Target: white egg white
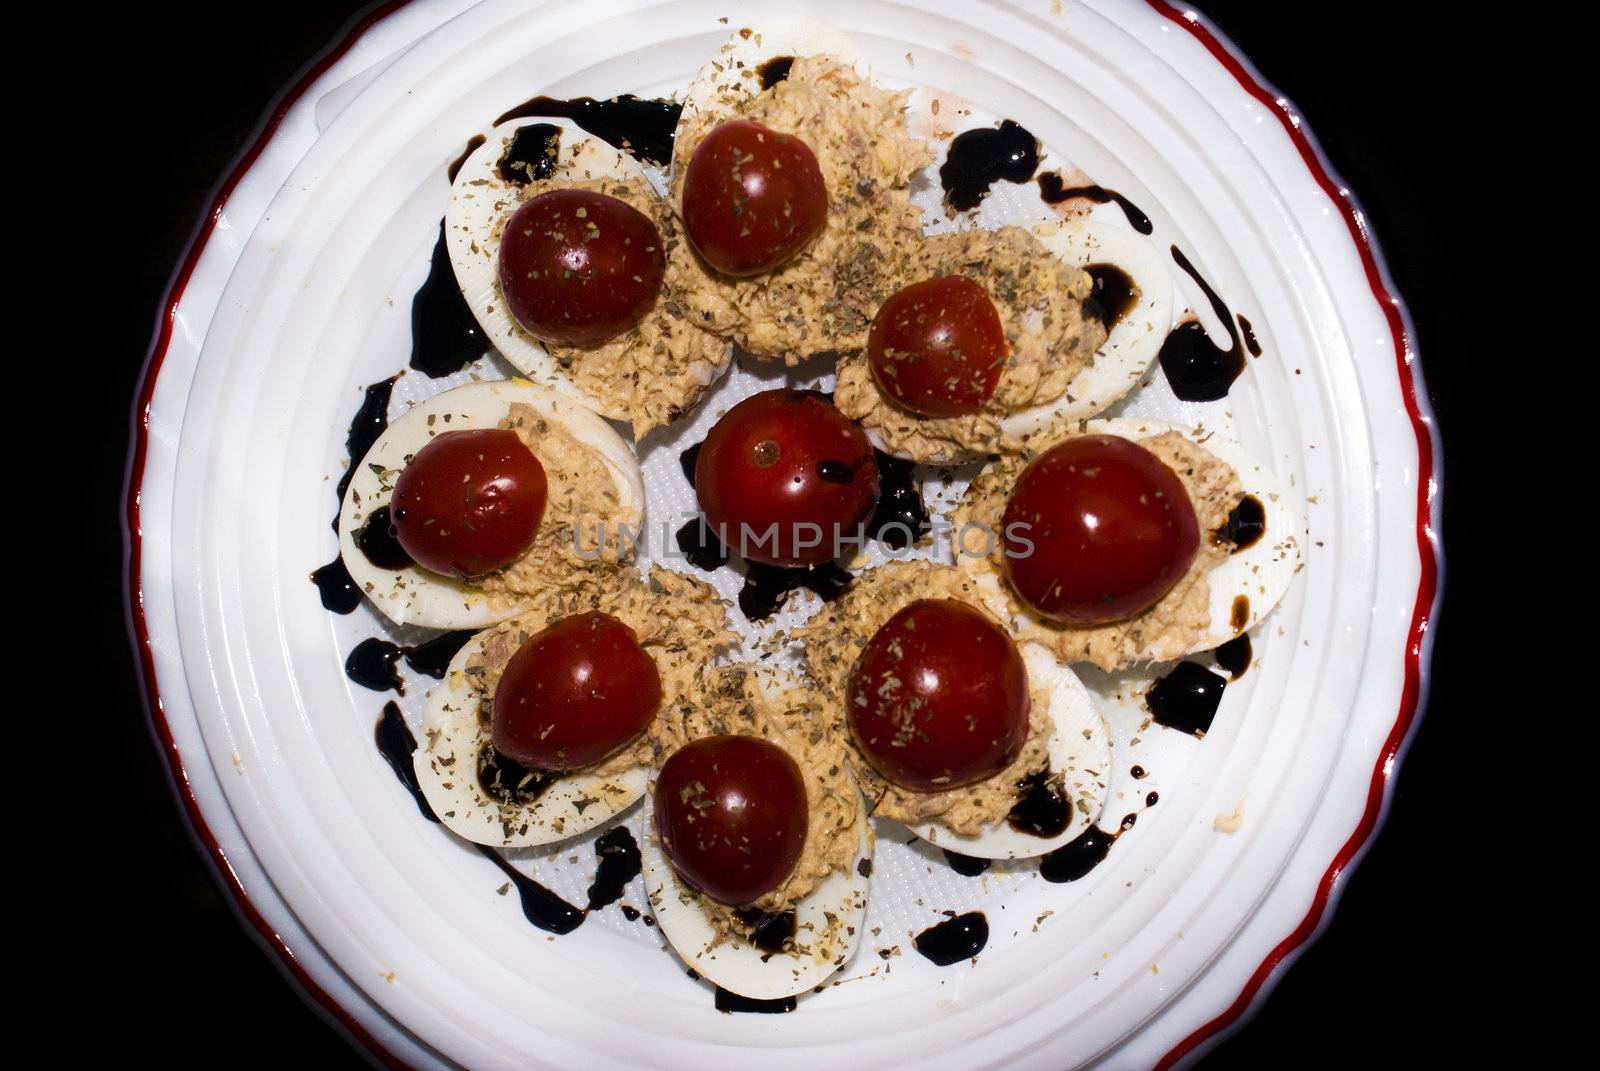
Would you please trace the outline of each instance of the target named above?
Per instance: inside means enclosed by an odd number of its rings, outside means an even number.
[[[1087,688],[1071,669],[1057,662],[1053,654],[1041,645],[1028,642],[1022,649],[1031,688],[1048,691],[1051,728],[1047,745],[1052,773],[1063,776],[1063,789],[1071,805],[1071,819],[1065,831],[1047,839],[1016,830],[1003,821],[972,835],[958,835],[934,820],[908,827],[927,842],[960,854],[983,859],[1027,858],[1044,854],[1076,838],[1090,826],[1103,809],[1108,793],[1111,756],[1110,733]]]
[[[734,32],[690,84],[685,94],[678,130],[682,130],[686,121],[702,113],[732,115],[738,103],[760,93],[760,83],[756,72],[761,65],[776,57],[829,55],[849,63],[863,79],[871,77],[871,69],[863,51],[847,34],[820,20],[803,17],[775,19],[759,27]]]
[[[1183,654],[1211,650],[1259,624],[1282,600],[1299,568],[1300,556],[1299,523],[1283,485],[1274,472],[1239,445],[1216,434],[1166,422],[1132,418],[1089,420],[1084,427],[1089,434],[1111,434],[1138,440],[1172,431],[1194,442],[1234,469],[1245,493],[1257,499],[1264,508],[1266,519],[1262,537],[1249,547],[1232,554],[1208,573],[1210,593],[1210,628]],[[1234,628],[1234,602],[1240,595],[1249,600],[1249,611],[1242,628]]]
[[[1118,400],[1136,385],[1157,355],[1172,325],[1173,287],[1170,273],[1156,245],[1130,229],[1087,219],[1044,228],[1037,236],[1043,245],[1066,263],[1080,268],[1107,263],[1124,271],[1139,291],[1135,305],[1112,328],[1090,364],[1077,374],[1061,397],[1051,402],[1009,414],[999,422],[1006,433],[1020,438],[1099,412]]]
[[[483,650],[484,634],[471,639],[452,660],[443,683],[431,691],[417,750],[412,755],[417,780],[434,813],[453,832],[472,842],[499,847],[528,847],[556,842],[589,831],[632,806],[644,794],[649,778],[648,767],[640,766],[610,777],[575,772],[555,782],[530,805],[501,804],[482,790],[477,776],[479,756],[492,739],[489,725],[480,718],[480,701],[465,672],[469,659]]]
[[[497,428],[515,403],[527,404],[551,421],[562,426],[576,441],[596,451],[614,483],[621,507],[643,511],[645,501],[641,470],[630,448],[611,426],[587,408],[555,392],[522,380],[469,383],[419,403],[391,424],[355,468],[339,514],[340,553],[350,576],[378,609],[397,623],[447,629],[480,628],[515,615],[527,606],[509,598],[491,599],[480,590],[412,563],[398,570],[376,567],[356,545],[355,536],[373,512],[389,503],[396,478],[409,460],[435,436],[446,431]]]
[[[561,127],[560,149],[553,178],[577,181],[596,178],[649,180],[647,174],[633,157],[583,132],[568,120],[557,118],[531,118],[507,122],[487,132],[485,143],[469,155],[457,172],[445,218],[446,243],[457,283],[474,316],[497,350],[513,365],[535,382],[545,385],[612,419],[627,420],[631,414],[615,410],[578,388],[540,342],[520,327],[507,311],[498,286],[500,236],[505,221],[521,204],[521,186],[502,179],[497,166],[518,129],[538,122]],[[718,370],[708,368],[706,382],[711,382]]]
[[[659,929],[682,961],[710,982],[743,997],[762,1000],[780,999],[813,989],[852,958],[863,934],[869,884],[862,862],[872,857],[873,835],[863,807],[858,817],[859,846],[848,871],[835,871],[794,906],[797,936],[792,951],[769,953],[734,937],[715,945],[715,931],[702,910],[697,896],[689,891],[663,853],[655,830],[653,799],[647,805],[641,847],[644,881]]]

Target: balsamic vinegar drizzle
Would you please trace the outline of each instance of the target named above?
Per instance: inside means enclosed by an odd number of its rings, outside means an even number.
[[[1079,880],[1106,858],[1110,848],[1122,831],[1108,833],[1093,824],[1087,830],[1071,841],[1040,858],[1039,873],[1043,879],[1052,883],[1063,883]]]
[[[772,999],[758,999],[741,996],[718,986],[715,991],[715,1007],[717,1011],[727,1013],[753,1013],[772,1014],[793,1012],[798,1004],[795,996]]]
[[[474,848],[498,868],[518,891],[523,913],[528,920],[539,929],[559,935],[570,933],[583,922],[586,913],[567,902],[547,888],[520,872],[491,847],[474,844]],[[380,753],[405,789],[410,793],[423,817],[437,824],[439,820],[421,790],[415,774],[412,756],[418,745],[397,704],[391,701],[386,703],[375,731],[375,740]]]
[[[438,237],[432,253],[428,276],[415,295],[412,305],[412,348],[408,366],[433,378],[439,378],[457,372],[483,355],[488,350],[488,342],[471,309],[459,288],[450,260],[444,232],[444,223],[441,218]]]
[[[404,646],[376,637],[362,641],[347,657],[344,668],[347,675],[353,682],[376,691],[393,690],[403,695],[404,687],[397,670],[397,663],[402,657],[413,671],[438,679],[443,679],[449,663],[473,634],[469,629],[445,633],[415,646]]]
[[[1037,176],[1043,202],[1052,205],[1075,199],[1085,199],[1097,204],[1115,203],[1122,211],[1131,226],[1139,233],[1149,236],[1153,231],[1153,223],[1147,215],[1126,197],[1116,191],[1097,185],[1066,187],[1060,172],[1047,172]]]
[[[1227,679],[1194,662],[1179,662],[1172,670],[1150,687],[1146,694],[1146,702],[1156,722],[1202,738],[1209,729],[1222,699]]]
[[[1108,332],[1135,307],[1140,293],[1138,287],[1127,273],[1115,265],[1098,263],[1088,265],[1084,270],[1091,278],[1094,288],[1084,307],[1086,313],[1095,317]]]
[[[360,604],[363,598],[363,592],[350,575],[341,557],[337,557],[310,573],[310,580],[318,588],[321,605],[330,612],[342,615],[352,613]]]
[[[944,849],[944,854],[947,862],[951,869],[962,876],[971,877],[981,875],[992,867],[992,860],[972,857],[956,853],[948,849]]]
[[[981,128],[965,131],[954,138],[939,172],[945,203],[954,211],[966,211],[977,207],[996,181],[1004,180],[1014,183],[1023,183],[1032,179],[1039,163],[1039,144],[1037,138],[1014,121],[1006,119],[996,128]]]
[[[797,935],[797,916],[793,909],[781,912],[767,912],[756,909],[746,909],[735,913],[739,920],[749,928],[749,940],[752,945],[766,954],[763,959],[784,951],[792,946]]]
[[[347,432],[345,447],[348,460],[346,469],[336,486],[336,510],[342,507],[344,497],[355,471],[373,445],[388,427],[387,413],[395,383],[403,372],[369,385],[364,390],[363,402],[352,419]],[[332,527],[338,532],[338,515],[336,511]]]
[[[1009,812],[1007,820],[1010,827],[1016,831],[1046,839],[1058,836],[1069,827],[1072,817],[1072,804],[1062,789],[1061,781],[1048,768],[1033,774],[1018,783],[1023,795]]]
[[[1248,634],[1242,633],[1233,639],[1216,648],[1212,653],[1219,667],[1228,672],[1232,681],[1237,681],[1249,668],[1253,655],[1251,642]]]
[[[1187,321],[1172,330],[1159,352],[1159,362],[1175,395],[1184,401],[1213,401],[1226,397],[1233,382],[1244,370],[1244,353],[1232,312],[1217,293],[1200,275],[1185,255],[1174,245],[1169,249],[1175,262],[1202,290],[1230,338],[1231,346],[1225,350],[1215,345],[1198,319]]]
[[[946,966],[972,958],[983,950],[989,937],[989,924],[983,912],[974,911],[952,917],[923,931],[914,938],[914,946],[919,953],[938,966]]]
[[[377,568],[398,570],[413,564],[413,559],[401,545],[394,527],[390,509],[387,505],[372,511],[365,525],[354,535],[354,542],[368,560]]]
[[[1245,495],[1229,514],[1223,527],[1214,534],[1215,538],[1234,544],[1234,554],[1246,549],[1258,542],[1265,532],[1266,516],[1263,504],[1253,496]]]
[[[866,525],[868,535],[896,551],[910,545],[928,531],[931,522],[914,471],[914,464],[875,450],[880,489],[877,507]],[[750,621],[764,620],[778,611],[791,591],[808,589],[824,601],[831,601],[846,591],[854,576],[833,561],[806,568],[787,568],[746,561],[746,575],[738,600],[741,611]],[[702,517],[695,517],[675,533],[675,541],[688,562],[696,568],[709,572],[727,563],[732,555]],[[680,466],[692,488],[701,444],[692,445],[680,453]],[[850,478],[842,462],[819,461],[819,474],[823,479]]]
[[[526,767],[508,758],[499,755],[491,744],[484,747],[479,751],[477,776],[480,788],[492,798],[505,805],[528,805],[536,802],[553,783],[560,779],[560,775],[548,771]]]
[[[496,171],[502,180],[517,185],[526,185],[531,182],[547,178],[553,173],[559,157],[561,128],[550,124],[531,124],[518,128],[496,166]]]
[[[779,56],[768,60],[756,68],[760,86],[763,91],[770,89],[778,83],[788,78],[795,60],[795,56]]]
[[[640,874],[642,865],[639,847],[628,827],[618,825],[597,838],[593,844],[599,862],[596,876],[587,893],[587,911],[598,910],[620,899],[628,883]]]
[[[508,111],[495,120],[495,126],[514,119],[532,117],[556,117],[568,119],[587,132],[645,162],[664,165],[671,161],[675,130],[683,106],[676,101],[641,99],[629,93],[600,101],[589,96],[563,100],[539,95]]]
[[[1259,341],[1254,332],[1250,321],[1242,315],[1237,315],[1236,318],[1241,331],[1245,347],[1252,357],[1260,357],[1263,351]]]

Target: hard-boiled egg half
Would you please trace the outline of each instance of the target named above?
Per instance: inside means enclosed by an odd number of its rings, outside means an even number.
[[[487,631],[471,639],[452,660],[443,683],[432,690],[413,763],[419,785],[436,815],[451,831],[474,843],[504,847],[522,847],[550,843],[586,832],[632,806],[645,792],[650,770],[643,764],[603,775],[580,771],[561,775],[533,792],[515,782],[525,779],[520,769],[496,763],[489,775],[497,779],[486,787],[482,764],[486,748],[492,747],[492,722],[483,712],[485,695],[474,686],[468,663],[483,659]],[[507,769],[517,769],[518,773],[506,777]],[[543,781],[543,772],[530,775]]]
[[[1259,623],[1282,599],[1300,565],[1299,527],[1286,491],[1271,469],[1236,444],[1207,431],[1137,418],[1089,420],[1030,459],[1004,458],[972,481],[957,517],[992,534],[981,553],[961,553],[959,562],[975,575],[996,578],[1009,601],[1012,624],[1021,639],[1042,643],[1067,662],[1089,662],[1109,671],[1213,649]]]
[[[752,1000],[781,999],[815,988],[852,957],[863,935],[874,839],[860,796],[839,758],[803,727],[807,716],[794,705],[785,715],[794,732],[760,715],[754,723],[742,716],[716,724],[721,731],[693,738],[664,760],[650,795],[641,852],[647,891],[658,926],[683,963],[717,986]],[[770,677],[759,685],[770,701],[785,704]]]
[[[1027,858],[1042,855],[1070,841],[1086,830],[1103,810],[1108,794],[1111,754],[1110,733],[1087,688],[1069,668],[1060,664],[1049,650],[1037,644],[1023,644],[1021,650],[1034,696],[1048,695],[1049,736],[1047,742],[1050,778],[1060,778],[1055,792],[1066,808],[1065,821],[1060,830],[1045,837],[1004,821],[985,826],[975,834],[958,834],[935,820],[908,826],[924,840],[962,855],[987,859]]]
[[[585,407],[549,389],[515,380],[468,384],[423,401],[390,424],[354,469],[339,515],[340,554],[352,578],[379,610],[397,623],[448,629],[477,629],[509,617],[538,601],[539,591],[507,591],[486,579],[533,554],[542,572],[563,568],[564,555],[543,552],[543,543],[568,537],[550,526],[571,523],[610,533],[622,524],[639,531],[645,499],[640,468],[630,448],[610,425]],[[418,504],[442,496],[437,508],[391,509],[396,491],[415,484]],[[511,431],[513,411],[526,416],[525,427]],[[575,571],[586,567],[580,559],[567,563]]]
[[[1106,339],[1089,364],[1072,379],[1065,393],[1052,402],[1007,414],[999,421],[1005,434],[1020,439],[1099,412],[1116,402],[1135,386],[1157,356],[1171,326],[1173,295],[1172,277],[1155,245],[1130,229],[1090,219],[1038,227],[1036,235],[1045,248],[1068,264],[1088,271],[1099,280],[1111,278],[1127,289],[1129,295],[1125,309],[1101,308],[1111,320]],[[1105,272],[1106,268],[1115,269],[1121,276]]]
[[[627,153],[589,135],[566,119],[515,119],[492,129],[456,172],[445,220],[446,243],[461,293],[495,348],[525,375],[613,419],[632,422],[636,434],[671,421],[693,406],[731,361],[728,344],[698,329],[681,298],[698,274],[679,242],[673,217],[640,164]]]

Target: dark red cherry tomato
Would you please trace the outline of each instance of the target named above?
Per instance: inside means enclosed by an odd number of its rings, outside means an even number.
[[[559,620],[527,640],[510,660],[495,690],[492,711],[492,736],[495,752],[527,767],[559,771],[591,767],[639,737],[657,714],[663,694],[659,671],[630,628],[616,618],[600,612],[586,612]]]
[[[976,413],[995,392],[1009,348],[998,311],[982,285],[964,276],[943,276],[912,283],[893,294],[883,303],[871,326],[868,342],[869,365],[881,390],[904,408],[928,417],[948,417]]]
[[[917,792],[936,792],[968,785],[1000,773],[1018,757],[1027,739],[1030,699],[1025,664],[1013,640],[996,620],[974,607],[950,598],[915,601],[899,611],[873,636],[858,659],[849,679],[847,710],[853,737],[872,767],[892,783]]]
[[[655,789],[655,822],[663,852],[685,881],[718,901],[733,905],[747,904],[780,887],[795,868],[804,846],[809,819],[805,785],[797,764],[781,747],[758,738],[726,735],[696,739],[672,754],[662,766]]]
[[[499,253],[499,280],[508,312],[530,334],[544,342],[582,347],[594,347],[624,332],[639,322],[654,304],[662,284],[666,260],[660,233],[653,221],[623,201],[599,193],[557,189],[532,198],[518,209],[505,226]]]
[[[445,432],[437,436],[415,454],[399,475],[391,501],[391,514],[397,540],[415,562],[435,572],[465,578],[481,577],[519,559],[532,543],[547,502],[547,479],[542,465],[514,432],[498,428]]]
[[[710,266],[725,274],[744,277],[770,271],[798,254],[824,226],[829,202],[825,182],[814,153],[803,141],[744,119],[723,123],[705,136],[687,164],[682,193],[684,226],[691,242]]]
[[[1146,449],[1129,440],[1108,434],[1074,437],[1044,452],[1027,467],[1013,489],[1004,517],[1005,567],[1016,594],[1042,617],[1075,627],[1089,627],[1122,620],[1146,611],[1163,597],[1187,571],[1199,547],[1199,528],[1194,508],[1179,477]]]
[[[709,527],[732,550],[750,560],[778,566],[812,565],[834,558],[877,504],[879,478],[872,446],[861,429],[815,392],[779,389],[753,395],[732,408],[712,428],[699,452],[695,472],[696,495]]]

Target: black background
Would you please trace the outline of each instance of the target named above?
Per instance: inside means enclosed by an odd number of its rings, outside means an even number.
[[[1447,1060],[1487,964],[1463,947],[1454,860],[1471,837],[1461,819],[1463,771],[1474,761],[1456,712],[1460,585],[1452,583],[1436,641],[1432,706],[1406,758],[1386,827],[1351,878],[1325,936],[1287,973],[1251,1025],[1213,1051],[1204,1067],[1260,1066],[1312,1048],[1330,1061],[1360,1058],[1380,1035],[1389,1058]],[[1458,427],[1466,378],[1450,359],[1470,347],[1463,318],[1451,318],[1443,296],[1460,272],[1459,205],[1439,193],[1452,187],[1449,139],[1470,111],[1465,79],[1417,60],[1439,46],[1428,26],[1394,21],[1395,4],[1351,3],[1330,11],[1220,0],[1195,6],[1207,12],[1301,110],[1340,173],[1359,197],[1412,315],[1433,401],[1446,437],[1452,489],[1457,486],[1467,440]],[[152,39],[147,9],[102,14],[84,66],[117,87],[114,110],[130,119],[101,126],[97,154],[120,162],[118,191],[139,208],[118,222],[127,273],[113,295],[120,343],[92,381],[101,418],[111,427],[126,426],[132,393],[168,279],[217,182],[279,91],[361,7],[334,3],[277,3],[242,36],[213,29],[214,4],[162,4],[163,29]],[[91,938],[102,962],[172,965],[161,987],[127,985],[110,1012],[112,1029],[76,1043],[90,1047],[143,1036],[155,1024],[182,1031],[187,1041],[166,1053],[176,1066],[194,1066],[244,1045],[255,1060],[356,1066],[360,1058],[299,999],[236,919],[191,842],[148,734],[131,657],[119,663],[104,731],[121,781],[123,835],[107,863],[141,877],[119,886],[120,907]],[[94,494],[104,522],[94,586],[111,644],[125,631],[120,525],[122,468],[115,457],[94,474]],[[1447,503],[1446,532],[1469,525],[1453,492]],[[1451,540],[1451,571],[1459,578],[1470,549]]]

